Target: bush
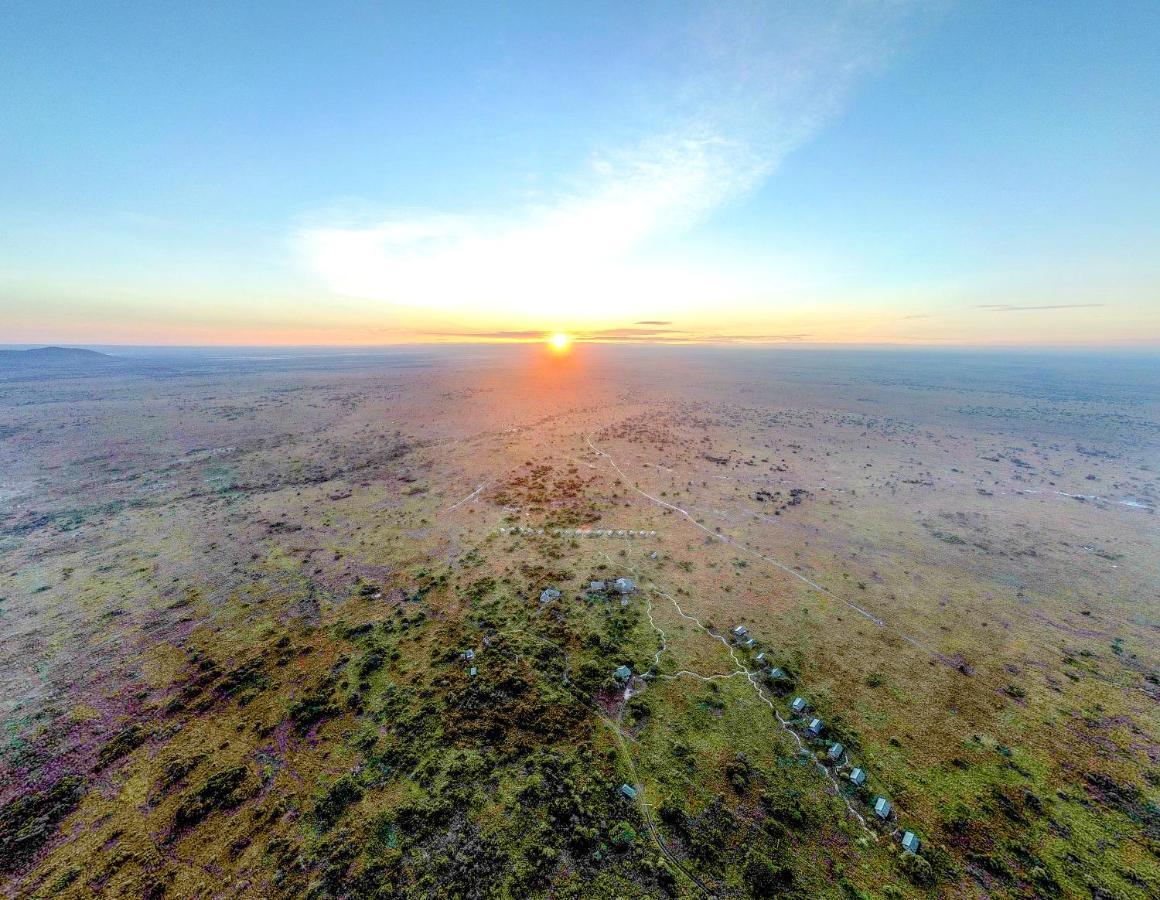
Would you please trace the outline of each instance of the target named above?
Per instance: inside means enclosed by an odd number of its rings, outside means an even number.
[[[773,897],[779,895],[792,885],[794,880],[793,870],[787,865],[776,865],[764,854],[755,851],[750,853],[745,862],[744,871],[745,882],[753,896],[759,898]]]
[[[684,833],[687,828],[687,813],[681,800],[671,795],[663,799],[658,810],[658,816],[663,823],[679,833]]]
[[[799,828],[806,824],[810,818],[809,812],[802,802],[800,797],[781,794],[766,791],[761,795],[761,802],[769,816],[792,828]]]
[[[633,722],[638,723],[648,718],[651,713],[651,704],[645,696],[641,695],[636,695],[629,700],[627,705],[629,713]]]
[[[305,733],[315,724],[323,719],[336,715],[340,711],[331,700],[330,691],[321,686],[314,691],[296,700],[290,707],[289,714],[296,730],[300,733]]]
[[[118,733],[103,746],[99,752],[97,762],[98,768],[104,768],[125,756],[141,744],[146,737],[144,729],[138,724],[134,723]]]
[[[748,786],[751,776],[751,769],[747,758],[744,753],[739,753],[734,760],[725,765],[725,774],[734,790],[739,794],[744,792]]]
[[[0,809],[0,872],[9,872],[19,867],[47,842],[60,822],[78,805],[84,793],[84,782],[79,776],[64,776],[46,790],[19,796]]]
[[[929,887],[935,883],[935,877],[931,865],[919,855],[911,853],[903,852],[900,858],[901,866],[904,872],[911,881],[918,886]]]
[[[625,849],[633,844],[637,838],[637,834],[630,824],[622,820],[614,824],[609,832],[609,840],[611,845],[617,849]]]
[[[320,831],[326,831],[333,827],[341,817],[347,807],[361,799],[363,795],[363,787],[349,774],[344,774],[332,784],[315,806],[313,817]]]
[[[1051,872],[1043,867],[1039,866],[1031,869],[1029,876],[1038,897],[1056,897],[1062,893],[1062,888]]]
[[[180,830],[197,824],[215,810],[230,808],[237,805],[257,791],[257,785],[248,779],[249,771],[245,766],[237,766],[214,774],[196,791],[183,798],[179,804],[175,816],[175,829]]]

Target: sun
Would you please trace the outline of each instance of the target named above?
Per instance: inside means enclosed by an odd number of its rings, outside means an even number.
[[[556,332],[551,335],[548,341],[551,348],[557,352],[562,352],[568,349],[571,342],[571,338],[568,334],[561,332]]]

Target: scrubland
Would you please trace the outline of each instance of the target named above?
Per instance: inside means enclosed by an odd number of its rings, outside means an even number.
[[[0,380],[0,866],[9,896],[281,897],[1157,897],[1160,880],[1160,528],[1160,369],[1142,361],[993,356],[577,347],[560,357],[536,349],[442,350],[305,366],[211,364]],[[886,823],[872,813],[878,795],[894,805]],[[901,851],[903,831],[921,838],[917,855]],[[621,576],[637,584],[623,599],[610,582]],[[807,716],[790,712],[794,696],[809,701]],[[731,636],[746,625],[752,648]]]

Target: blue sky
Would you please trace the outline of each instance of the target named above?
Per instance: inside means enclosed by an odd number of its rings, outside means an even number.
[[[28,3],[5,12],[0,95],[0,341],[364,343],[565,331],[608,339],[909,343],[1160,343],[1160,6],[1154,3],[864,3],[536,4],[250,3]]]

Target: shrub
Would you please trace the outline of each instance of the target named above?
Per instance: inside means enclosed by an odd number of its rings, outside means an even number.
[[[794,871],[787,865],[776,865],[764,854],[754,851],[747,857],[744,868],[745,881],[752,895],[759,898],[774,897],[784,892],[794,881]]]
[[[928,861],[916,854],[903,852],[900,858],[901,866],[904,872],[913,883],[919,886],[928,887],[935,883],[934,871]]]
[[[175,829],[180,830],[197,824],[215,810],[230,808],[237,805],[257,791],[257,785],[248,779],[249,771],[245,766],[237,766],[214,774],[207,779],[199,789],[183,798],[179,804],[175,816]]]
[[[289,714],[296,730],[301,733],[308,731],[312,726],[323,719],[336,715],[340,711],[332,702],[328,690],[321,686],[295,701],[290,707]]]
[[[84,793],[84,782],[79,776],[71,775],[60,779],[46,790],[20,796],[0,808],[0,872],[13,871],[27,860],[49,840],[58,825],[79,803]]]
[[[666,796],[662,801],[658,810],[658,816],[662,822],[674,830],[680,832],[684,832],[687,826],[687,814],[682,801],[673,796]]]
[[[349,774],[344,774],[333,783],[317,803],[313,812],[313,817],[320,831],[328,831],[341,817],[347,807],[361,799],[363,795],[363,787]]]
[[[637,838],[637,834],[630,824],[622,820],[615,823],[609,831],[609,840],[611,845],[617,849],[625,849],[633,844]]]
[[[139,724],[133,723],[118,733],[103,746],[99,752],[97,762],[98,768],[104,768],[129,753],[142,743],[146,736],[144,729]]]

